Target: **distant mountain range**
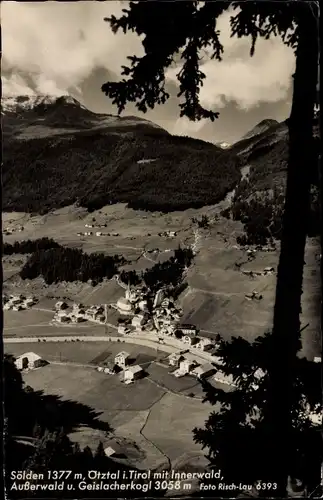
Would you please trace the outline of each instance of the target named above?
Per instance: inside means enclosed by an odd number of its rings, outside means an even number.
[[[217,146],[197,139],[175,136],[150,121],[136,117],[121,117],[91,112],[70,96],[21,96],[2,98],[3,160],[3,210],[12,211],[44,212],[74,203],[93,209],[97,209],[109,203],[124,202],[135,208],[144,208],[154,210],[176,210],[218,203],[238,183],[241,176],[240,167],[249,162],[259,165],[267,173],[269,163],[280,178],[286,167],[288,130],[285,123],[280,124],[274,120],[266,120],[257,125],[236,144],[221,143]],[[279,169],[272,161],[272,157],[279,158]]]

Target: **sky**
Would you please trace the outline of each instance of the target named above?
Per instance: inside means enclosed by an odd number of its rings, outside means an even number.
[[[104,18],[112,14],[118,15],[128,2],[112,1],[102,2],[90,1],[66,2],[16,2],[6,1],[1,3],[2,47],[2,95],[41,94],[61,95],[69,92],[92,111],[117,114],[117,110],[101,90],[101,85],[107,81],[117,81],[120,76],[121,66],[126,63],[129,55],[143,55],[143,50],[140,38],[135,33],[121,33],[113,34],[108,23],[104,22]],[[286,119],[290,113],[292,76],[295,64],[295,58],[292,50],[284,45],[279,38],[258,41],[254,57],[250,57],[250,39],[230,38],[229,11],[219,18],[217,26],[224,49],[223,61],[218,62],[205,57],[202,70],[207,76],[200,94],[202,104],[211,109],[220,112],[220,117],[213,123],[205,121],[193,122],[179,118],[179,102],[176,75],[178,68],[167,70],[167,87],[171,96],[168,102],[143,115],[133,105],[129,105],[124,114],[136,115],[152,120],[172,133],[188,135],[215,142],[225,141],[231,143],[237,140],[263,119],[272,118],[280,121]]]

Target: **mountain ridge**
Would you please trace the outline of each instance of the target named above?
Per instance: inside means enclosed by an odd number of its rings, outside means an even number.
[[[4,210],[35,212],[41,213],[75,203],[90,209],[96,209],[109,203],[124,202],[133,206],[155,210],[176,210],[216,203],[225,197],[226,193],[234,188],[240,177],[240,170],[235,156],[213,144],[187,137],[170,135],[167,131],[143,118],[96,114],[79,105],[72,99],[34,100],[34,108],[6,112],[2,117],[4,136],[3,163]]]
[[[75,99],[69,96],[59,97],[44,97],[37,99],[18,98],[16,112],[6,110],[2,116],[4,138],[3,190],[4,194],[3,209],[9,211],[21,211],[42,213],[76,203],[93,211],[108,204],[122,202],[134,208],[163,211],[182,210],[215,204],[223,200],[227,194],[239,184],[241,177],[240,168],[250,163],[254,178],[256,168],[264,179],[263,189],[268,190],[273,179],[281,184],[286,172],[286,162],[288,131],[286,123],[274,123],[270,120],[258,127],[258,132],[232,145],[219,146],[198,139],[172,135],[162,128],[143,118],[98,114],[88,110]]]

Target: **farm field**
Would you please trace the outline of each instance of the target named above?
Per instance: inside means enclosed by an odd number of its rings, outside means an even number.
[[[49,323],[52,319],[54,313],[50,311],[40,310],[37,308],[26,309],[28,310],[15,311],[9,310],[4,312],[4,329],[14,329],[18,327],[27,325],[32,324],[45,324]]]
[[[23,317],[20,313],[22,312],[17,312],[17,317],[13,326],[9,326],[10,322],[4,329],[4,337],[16,337],[59,336],[73,335],[106,336],[111,335],[118,336],[117,330],[104,325],[96,324],[98,323],[88,322],[77,325],[70,325],[62,326],[49,324],[49,321],[42,323],[38,321],[27,323],[23,321]]]
[[[122,384],[117,376],[108,376],[90,368],[59,364],[50,364],[40,369],[28,372],[23,375],[25,383],[37,390],[44,390],[45,393],[58,395],[64,399],[74,400],[90,406],[100,414],[98,418],[109,423],[113,430],[113,435],[105,436],[105,441],[122,437],[131,441],[135,441],[139,451],[133,458],[133,464],[141,468],[164,465],[167,459],[174,460],[185,459],[186,455],[194,454],[203,457],[204,454],[199,447],[192,442],[192,428],[203,424],[212,407],[197,400],[192,400],[184,396],[171,394],[159,387],[147,378],[138,381],[129,387]],[[81,427],[71,436],[85,445],[92,439],[95,432],[89,429],[85,432]],[[92,346],[86,354],[84,350],[79,350],[79,359],[89,359],[103,348],[98,345],[95,350]],[[92,446],[102,439],[102,434],[97,434]],[[176,430],[170,438],[169,431],[170,427]],[[25,350],[21,344],[18,349]],[[112,356],[112,347],[108,346]],[[152,359],[152,354],[145,354]],[[140,356],[143,350],[140,346]]]

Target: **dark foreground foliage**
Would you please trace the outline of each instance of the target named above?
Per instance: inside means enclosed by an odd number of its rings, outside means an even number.
[[[255,488],[257,495],[267,498],[274,496],[277,492],[275,462],[277,458],[273,439],[275,431],[271,424],[268,401],[268,394],[271,389],[271,382],[269,374],[271,357],[277,348],[273,336],[268,333],[263,337],[258,337],[253,344],[240,337],[233,338],[231,342],[223,342],[218,354],[223,360],[224,364],[221,368],[226,375],[232,374],[236,387],[228,391],[217,389],[207,382],[203,382],[205,393],[205,401],[221,407],[210,414],[204,427],[194,429],[194,439],[203,446],[212,465],[216,470],[220,470],[225,482],[229,484],[255,485],[260,479],[260,485]],[[320,483],[320,470],[323,454],[321,435],[321,426],[313,423],[310,416],[310,412],[320,415],[322,411],[321,365],[296,356],[288,367],[290,384],[288,397],[291,403],[289,439],[291,461],[288,465],[288,474],[299,479],[309,493]],[[234,497],[240,492],[229,490],[220,493],[225,497]],[[208,496],[215,496],[212,489]]]

